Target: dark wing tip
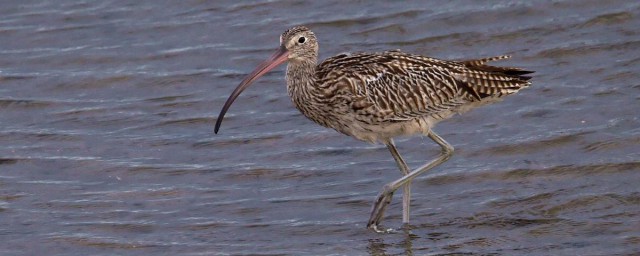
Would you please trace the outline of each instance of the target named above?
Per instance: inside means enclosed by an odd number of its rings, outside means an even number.
[[[504,56],[499,56],[487,58],[478,59],[462,61],[463,64],[467,67],[473,69],[490,72],[498,72],[507,75],[516,76],[520,76],[533,73],[536,71],[531,71],[513,67],[500,67],[488,65],[485,63],[489,62],[506,59],[512,57],[508,55],[502,55]]]

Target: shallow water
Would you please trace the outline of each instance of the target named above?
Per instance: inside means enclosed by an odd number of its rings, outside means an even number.
[[[233,1],[1,1],[0,6],[0,163],[0,255],[203,255],[228,254],[439,255],[462,254],[523,255],[632,255],[640,253],[640,164],[640,2],[632,1],[454,1],[405,2],[281,1],[257,2]],[[501,65],[513,65],[536,71],[533,86],[496,104],[472,111],[439,124],[435,130],[457,148],[454,157],[438,168],[413,182],[412,226],[393,234],[379,235],[365,229],[371,205],[382,185],[400,176],[386,148],[360,142],[314,124],[296,111],[285,93],[283,67],[263,77],[234,103],[218,135],[213,134],[213,123],[225,99],[241,79],[276,48],[281,31],[296,24],[308,25],[320,39],[321,59],[346,51],[373,51],[396,49],[447,59],[462,59],[509,54],[515,56]],[[396,141],[409,164],[417,166],[437,155],[439,148],[427,138],[413,137]],[[395,228],[401,225],[401,192],[397,193],[382,224]]]

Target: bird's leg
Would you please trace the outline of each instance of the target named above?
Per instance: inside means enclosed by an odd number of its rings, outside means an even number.
[[[415,177],[447,161],[452,155],[454,148],[440,136],[429,130],[428,137],[430,138],[441,146],[443,152],[437,158],[429,162],[406,175],[401,178],[389,183],[384,186],[382,191],[378,196],[375,201],[371,215],[367,225],[367,227],[379,232],[378,226],[384,214],[384,211],[386,207],[390,202],[394,192],[400,187],[411,182]]]
[[[390,138],[386,145],[394,159],[398,167],[404,176],[408,175],[410,170],[408,166],[398,151],[393,140]],[[409,216],[410,209],[411,191],[410,193],[411,182],[407,182],[403,187],[403,223],[409,223],[410,214]]]

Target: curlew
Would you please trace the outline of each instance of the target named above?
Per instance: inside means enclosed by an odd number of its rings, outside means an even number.
[[[387,206],[396,190],[403,186],[403,223],[409,223],[410,195],[410,185],[414,178],[448,160],[454,151],[452,146],[432,130],[436,123],[478,106],[497,101],[502,97],[516,92],[530,85],[528,74],[533,72],[518,68],[489,66],[487,62],[510,58],[506,56],[461,61],[449,61],[401,52],[397,50],[375,53],[364,53],[342,54],[327,59],[318,65],[318,43],[315,34],[304,26],[297,26],[285,31],[280,38],[280,46],[272,56],[261,64],[238,85],[226,101],[216,121],[215,130],[216,135],[225,114],[238,95],[258,78],[277,66],[288,61],[286,73],[287,91],[295,107],[306,117],[321,125],[366,142],[386,144],[403,176],[385,185],[374,201],[367,227],[380,233],[380,224]],[[443,149],[438,157],[411,171],[394,144],[393,137],[425,134]]]

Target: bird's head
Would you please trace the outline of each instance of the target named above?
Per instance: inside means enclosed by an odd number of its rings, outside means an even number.
[[[318,43],[314,33],[304,26],[297,26],[285,31],[280,37],[280,47],[288,52],[288,60],[294,62],[305,62],[310,61],[314,64],[316,63],[318,51]]]
[[[313,32],[303,26],[296,26],[285,31],[280,37],[280,46],[272,56],[263,62],[240,83],[231,94],[225,103],[217,119],[214,131],[216,134],[219,130],[220,126],[225,114],[231,105],[240,94],[243,91],[247,88],[256,80],[260,77],[279,65],[287,61],[294,63],[311,63],[315,65],[317,60],[318,46],[317,40]]]

